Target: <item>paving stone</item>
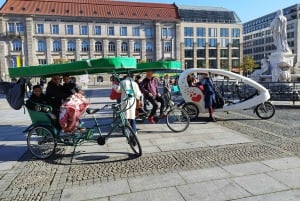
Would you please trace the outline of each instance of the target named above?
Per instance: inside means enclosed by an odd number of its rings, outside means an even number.
[[[173,187],[169,188],[166,188],[151,190],[122,195],[110,197],[110,201],[185,201],[177,190]]]
[[[263,163],[274,169],[281,170],[283,169],[298,168],[300,167],[300,158],[298,157],[288,157],[286,158],[282,158],[278,159],[268,160],[261,162]]]
[[[281,183],[269,176],[265,174],[257,174],[255,175],[245,176],[233,178],[233,180],[249,192],[254,195],[269,193],[286,190],[290,188],[289,187]]]
[[[290,191],[277,192],[269,194],[256,196],[245,198],[239,199],[235,201],[299,201],[300,199],[300,191],[294,190],[288,190]]]
[[[147,176],[143,176],[136,178],[132,178],[128,179],[129,184],[130,188],[133,192],[161,188],[185,184],[185,182],[178,174],[174,173],[167,173],[169,174],[155,175]]]
[[[68,200],[72,201],[83,200],[99,198],[104,197],[121,194],[128,193],[130,192],[128,184],[126,180],[120,180],[116,181],[104,182],[99,184],[87,186],[82,186],[69,188],[65,188],[62,192],[61,199],[65,201],[69,201]]]
[[[245,197],[251,195],[235,183],[232,181],[228,179],[223,179],[221,180],[216,180],[198,183],[190,184],[185,185],[176,187],[178,190],[184,198],[185,200],[192,201],[220,201]]]
[[[200,169],[196,170],[180,171],[179,172],[179,173],[184,179],[188,183],[198,183],[204,181],[212,180],[217,179],[222,179],[230,176],[231,175],[219,167],[214,167],[212,168]]]
[[[293,188],[300,188],[300,168],[294,168],[296,169],[281,170],[273,172],[266,173],[269,175],[283,183]]]
[[[226,170],[228,172],[234,176],[241,176],[255,174],[271,171],[272,171],[272,168],[269,167],[260,162],[250,162],[252,163],[234,164],[236,165],[223,166],[222,168]]]

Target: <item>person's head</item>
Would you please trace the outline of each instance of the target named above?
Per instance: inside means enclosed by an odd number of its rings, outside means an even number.
[[[66,83],[70,83],[71,81],[71,77],[68,75],[63,75],[63,82]]]
[[[36,85],[34,86],[33,87],[33,91],[32,92],[35,96],[40,97],[42,93],[42,89],[40,85]]]
[[[59,84],[60,86],[61,80],[60,75],[54,75],[54,77],[53,75],[51,80],[54,84],[58,86]]]
[[[201,78],[204,79],[202,78],[207,78],[208,77],[208,73],[200,73]]]
[[[151,71],[147,71],[146,74],[146,78],[148,79],[152,79],[153,75],[153,72]]]
[[[140,81],[141,80],[141,76],[140,75],[136,75],[135,78],[136,81]]]
[[[164,77],[164,79],[169,79],[169,75],[167,73]]]

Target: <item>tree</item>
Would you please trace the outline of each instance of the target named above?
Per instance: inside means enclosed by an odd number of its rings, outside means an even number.
[[[258,66],[255,62],[251,56],[246,56],[243,58],[243,62],[240,67],[240,68],[242,71],[244,75],[248,74],[248,73],[253,71],[255,67],[256,68]]]

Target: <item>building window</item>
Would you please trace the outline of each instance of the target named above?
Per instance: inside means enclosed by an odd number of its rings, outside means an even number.
[[[197,57],[200,58],[205,58],[206,56],[206,50],[204,49],[198,49],[197,52]]]
[[[59,25],[52,25],[52,34],[59,34]]]
[[[229,70],[229,65],[228,60],[223,60],[225,59],[221,60],[220,61],[220,65],[221,69]]]
[[[186,69],[193,68],[193,60],[185,60],[185,67]]]
[[[172,50],[172,45],[170,41],[166,41],[168,42],[164,42],[164,51],[167,52],[171,52]]]
[[[193,58],[193,50],[185,50],[185,58]]]
[[[133,27],[133,31],[132,29],[133,33],[133,36],[140,36],[140,28],[138,27]]]
[[[74,29],[73,25],[67,25],[67,30],[66,30],[68,35],[73,35],[74,33]]]
[[[12,43],[12,50],[15,51],[22,51],[22,44],[20,40],[14,40]]]
[[[240,37],[240,29],[236,28],[234,28],[230,31],[232,32],[231,36],[232,34],[232,37]]]
[[[193,38],[186,38],[184,39],[185,47],[190,48],[194,47],[193,46]]]
[[[189,37],[193,37],[194,36],[194,32],[193,34],[194,31],[194,28],[192,27],[184,27],[184,36]]]
[[[221,48],[227,48],[229,45],[229,39],[227,38],[221,38],[220,44]]]
[[[152,43],[151,42],[147,42],[146,45],[146,52],[152,52],[153,50]]]
[[[217,45],[217,39],[215,38],[210,38],[209,41],[209,47],[216,47]]]
[[[21,23],[16,23],[16,31],[19,32],[23,32],[24,30],[23,24]]]
[[[214,60],[209,60],[209,68],[211,68],[216,69],[217,67],[217,60],[213,59]]]
[[[55,40],[54,42],[53,40],[53,50],[54,52],[58,52],[61,51],[61,42],[59,40]]]
[[[209,57],[217,57],[217,50],[215,49],[209,49]]]
[[[221,28],[220,31],[220,36],[223,37],[229,37],[229,29],[227,28]]]
[[[89,42],[87,41],[82,41],[81,46],[81,51],[84,52],[88,52],[89,50]]]
[[[102,52],[102,43],[99,41],[98,40],[95,44],[95,52]]]
[[[239,47],[240,45],[240,40],[238,39],[232,39],[232,47]]]
[[[147,58],[147,60],[145,61],[149,62],[153,62],[153,59],[151,58]]]
[[[88,26],[86,25],[82,25],[80,28],[80,35],[88,35]]]
[[[148,37],[152,37],[152,28],[149,27],[145,29],[145,36]]]
[[[238,49],[233,49],[232,52],[232,57],[240,57],[240,50]]]
[[[238,68],[240,65],[240,61],[238,60],[232,60],[232,67],[234,68]]]
[[[140,52],[141,48],[140,43],[139,42],[135,42],[134,45],[134,52]]]
[[[37,47],[37,51],[40,52],[44,52],[46,49],[46,45],[45,40],[38,40]]]
[[[36,27],[36,33],[39,34],[43,34],[44,32],[44,24],[37,24]]]
[[[114,31],[114,27],[108,27],[107,34],[107,35],[112,36],[116,35],[115,34]]]
[[[94,31],[95,35],[101,35],[101,26],[95,26]]]
[[[209,37],[217,37],[217,28],[210,28],[209,27],[208,32]]]
[[[206,45],[206,43],[205,38],[197,38],[197,47],[205,47]]]
[[[67,50],[68,52],[72,52],[76,51],[76,46],[75,41],[71,40],[72,41],[68,41],[67,46]]]
[[[39,65],[43,65],[47,64],[47,63],[46,59],[38,59],[38,61]]]
[[[221,49],[220,52],[220,56],[223,57],[228,58],[229,56],[229,50],[227,49]]]
[[[108,47],[108,52],[115,52],[115,43],[113,42],[109,42]]]
[[[162,36],[165,37],[172,37],[173,35],[173,29],[171,28],[162,28]]]
[[[125,53],[128,52],[128,43],[126,42],[122,42],[121,47],[121,52]]]
[[[8,32],[13,33],[15,32],[15,24],[13,23],[8,23]]]
[[[200,37],[205,37],[206,35],[206,29],[203,27],[198,27],[197,30],[197,36]]]
[[[127,36],[127,27],[121,27],[120,30],[120,36]]]
[[[197,60],[197,68],[205,68],[205,60]]]

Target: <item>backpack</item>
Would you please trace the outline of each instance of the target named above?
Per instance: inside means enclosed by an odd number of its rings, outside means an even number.
[[[6,95],[6,99],[9,104],[13,109],[17,110],[21,109],[24,104],[25,91],[25,87],[26,79],[22,78],[21,78],[15,83],[7,83],[9,82],[0,83],[0,93],[2,93]]]

